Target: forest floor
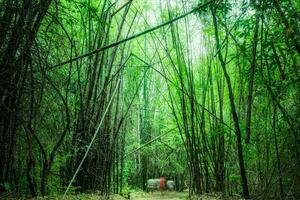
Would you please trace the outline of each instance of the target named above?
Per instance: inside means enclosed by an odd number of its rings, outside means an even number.
[[[188,196],[189,196],[187,191],[181,192],[168,192],[166,191],[162,193],[157,191],[155,192],[150,192],[148,193],[139,191],[135,191],[135,192],[130,193],[130,200],[188,200]],[[107,198],[103,197],[96,193],[91,194],[87,194],[81,193],[83,194],[69,195],[64,199],[69,200],[107,200]],[[219,195],[215,194],[203,194],[203,195],[196,197],[192,197],[190,200],[242,200],[236,196],[234,197],[223,198]],[[23,200],[27,199],[34,200],[59,200],[63,199],[62,195],[57,195],[45,197],[31,198],[15,198],[7,196],[3,198],[4,197],[0,195],[0,199],[15,200]],[[109,199],[110,200],[127,200],[127,198],[125,198],[119,195],[111,195]]]
[[[180,200],[187,199],[188,195],[188,193],[186,192],[162,192],[164,193],[158,192],[147,193],[141,192],[137,192],[139,193],[134,193],[131,195],[131,199],[134,200]]]
[[[130,196],[132,200],[185,200],[189,199],[189,195],[187,191],[183,192],[162,192],[164,193],[158,192],[149,193],[141,192],[136,192],[131,194]],[[220,195],[212,193],[208,194],[204,194],[200,196],[194,196],[189,200],[243,200],[237,196],[229,197],[223,197]]]

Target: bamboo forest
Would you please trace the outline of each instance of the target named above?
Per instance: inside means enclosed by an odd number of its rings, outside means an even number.
[[[261,200],[300,200],[300,0],[0,0],[0,199],[58,199],[167,200],[240,200],[244,199]]]

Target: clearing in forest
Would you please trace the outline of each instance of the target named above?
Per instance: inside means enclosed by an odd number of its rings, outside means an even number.
[[[164,193],[159,192],[155,192],[151,193],[152,192],[146,193],[140,192],[138,193],[133,193],[131,197],[131,199],[136,200],[180,200],[187,199],[188,195],[188,193],[186,192],[162,192]]]
[[[185,200],[189,199],[189,195],[187,191],[183,192],[164,192],[162,193],[158,192],[148,193],[140,192],[132,193],[130,199],[135,200]],[[224,199],[231,200],[240,200],[242,199],[237,196],[224,198],[219,194],[212,193],[208,194],[204,194],[200,196],[196,197],[195,196],[190,199],[192,200],[220,200]]]

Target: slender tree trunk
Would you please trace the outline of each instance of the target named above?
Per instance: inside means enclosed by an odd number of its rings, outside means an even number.
[[[11,183],[13,178],[11,175],[13,174],[15,145],[18,136],[16,132],[17,128],[20,124],[19,115],[20,107],[20,99],[23,95],[22,86],[24,82],[24,78],[23,77],[31,58],[31,47],[41,23],[50,5],[51,0],[46,0],[41,2],[33,0],[31,1],[26,0],[21,2],[11,0],[7,1],[1,5],[5,5],[5,10],[1,10],[1,14],[4,13],[0,21],[0,44],[1,48],[0,61],[0,72],[1,76],[0,83],[0,111],[2,116],[0,120],[0,154],[2,155],[2,159],[0,159],[0,182],[6,182]]]
[[[36,197],[37,196],[36,183],[34,176],[33,177],[31,173],[33,170],[35,165],[35,161],[33,155],[32,149],[32,145],[30,140],[30,136],[28,132],[26,132],[27,141],[28,147],[28,151],[29,157],[27,163],[26,175],[27,179],[28,187],[30,191],[32,197]]]
[[[249,80],[248,85],[248,99],[247,103],[246,122],[246,134],[245,143],[250,143],[251,123],[252,108],[253,100],[253,94],[254,82],[254,78],[256,67],[256,56],[257,52],[258,34],[260,17],[259,10],[257,10],[256,13],[256,20],[254,29],[254,33],[252,46],[252,50],[251,67],[248,79]]]
[[[236,137],[236,143],[237,147],[239,164],[240,170],[241,180],[243,191],[243,197],[247,199],[249,198],[249,193],[247,177],[244,162],[243,149],[241,137],[241,131],[239,126],[239,122],[234,101],[234,95],[233,90],[231,84],[230,77],[228,73],[226,68],[226,64],[224,60],[221,52],[221,48],[219,40],[219,36],[217,20],[216,13],[214,9],[214,8],[211,9],[212,13],[215,32],[216,45],[218,52],[218,57],[222,67],[227,85],[229,94],[231,112],[234,124]]]
[[[49,160],[45,160],[43,163],[42,175],[41,180],[41,192],[42,196],[48,195],[47,194],[47,187],[49,172],[50,171]]]
[[[275,147],[277,163],[277,168],[279,176],[279,183],[280,197],[283,198],[284,196],[283,184],[282,175],[281,162],[279,152],[277,136],[276,129],[276,105],[274,105],[273,114],[273,128]]]

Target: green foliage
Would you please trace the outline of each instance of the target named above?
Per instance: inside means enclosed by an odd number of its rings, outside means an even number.
[[[0,187],[3,187],[5,189],[3,190],[10,191],[11,189],[11,187],[9,183],[5,182],[4,183],[0,183]]]
[[[300,152],[299,129],[299,72],[300,54],[297,46],[300,33],[299,22],[300,2],[287,0],[261,1],[214,1],[208,6],[156,30],[103,50],[99,49],[149,29],[154,23],[158,25],[188,11],[204,1],[178,1],[176,5],[170,2],[93,0],[63,0],[53,2],[43,15],[35,37],[30,41],[22,41],[35,33],[29,30],[35,26],[18,28],[20,13],[5,13],[16,8],[4,10],[0,8],[1,18],[15,16],[7,23],[0,23],[3,27],[0,52],[1,66],[10,66],[6,71],[11,72],[11,77],[2,76],[5,88],[1,93],[4,104],[8,95],[16,93],[3,110],[8,112],[10,126],[1,125],[1,137],[5,139],[1,148],[6,157],[11,156],[6,163],[9,167],[1,172],[0,187],[7,191],[16,191],[19,196],[35,193],[42,196],[43,172],[48,170],[46,177],[46,194],[60,196],[66,189],[95,133],[95,140],[69,190],[70,194],[96,190],[103,194],[138,191],[145,185],[145,179],[163,177],[177,181],[178,188],[184,189],[188,184],[195,193],[210,192],[241,193],[240,154],[237,154],[237,146],[241,145],[250,191],[253,195],[264,194],[271,198],[288,198],[288,194],[299,195],[299,156]],[[249,103],[252,110],[250,124],[250,144],[245,143],[249,102],[250,76],[253,72],[253,101]],[[258,26],[257,53],[253,51],[256,25]],[[241,133],[241,142],[237,145],[237,125]],[[79,59],[58,66],[54,65],[75,58]],[[238,119],[233,119],[233,106],[236,110]],[[16,5],[22,9],[22,2],[12,1]],[[37,17],[26,16],[26,23]],[[38,1],[32,1],[31,7],[39,5]],[[86,195],[79,195],[78,199],[84,199]],[[14,133],[4,132],[5,128]],[[231,86],[233,95],[228,91]],[[12,54],[8,61],[4,59]],[[6,24],[15,28],[11,30]]]

